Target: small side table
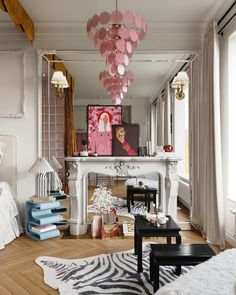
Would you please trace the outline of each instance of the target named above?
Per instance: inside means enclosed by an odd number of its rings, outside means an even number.
[[[158,290],[159,286],[159,265],[177,265],[176,274],[181,275],[181,265],[196,265],[205,261],[215,255],[215,253],[208,244],[168,244],[170,245],[162,244],[151,244],[150,261],[150,278],[152,282],[153,280],[154,294]]]
[[[148,221],[142,216],[137,215],[136,217],[135,215],[135,230],[134,245],[135,253],[137,256],[137,264],[138,272],[142,272],[143,271],[142,262],[142,238],[145,237],[166,237],[167,239],[167,244],[171,244],[171,237],[175,237],[176,238],[176,242],[177,244],[181,244],[181,237],[180,233],[181,229],[175,222],[172,218],[171,216],[167,215],[168,219],[168,220],[165,224],[158,227],[154,224],[152,224]]]
[[[156,202],[157,189],[148,187],[136,187],[129,185],[127,187],[127,202],[128,212],[130,212],[130,201],[133,206],[134,204],[134,195],[137,194],[144,195],[144,198],[145,206],[148,206],[148,213],[150,210],[150,203],[152,200],[155,204]]]

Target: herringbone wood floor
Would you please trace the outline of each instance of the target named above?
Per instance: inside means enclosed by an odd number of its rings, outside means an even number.
[[[4,250],[0,251],[0,295],[7,295],[11,294],[20,295],[34,294],[32,295],[53,294],[58,294],[58,292],[44,284],[42,271],[40,267],[35,264],[34,261],[38,256],[51,256],[70,259],[77,258],[82,258],[103,253],[109,253],[131,249],[133,248],[133,238],[129,237],[125,238],[119,238],[108,240],[94,239],[61,239],[60,237],[38,242],[31,239],[24,235],[21,236],[6,246]],[[183,243],[205,243],[198,232],[194,231],[183,231],[181,234]],[[166,242],[160,238],[154,240],[161,243]],[[220,250],[215,247],[214,248],[217,252]]]

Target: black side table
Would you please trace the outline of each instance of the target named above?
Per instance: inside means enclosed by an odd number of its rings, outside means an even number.
[[[150,210],[150,203],[152,200],[155,204],[156,202],[157,189],[144,186],[145,187],[137,187],[127,185],[127,202],[128,212],[130,212],[130,201],[133,206],[134,204],[134,195],[137,194],[144,195],[144,198],[145,206],[148,206],[148,213]]]
[[[153,282],[154,292],[155,293],[159,287],[159,265],[177,265],[176,274],[179,275],[181,274],[181,265],[196,265],[207,260],[216,254],[215,253],[208,244],[173,244],[169,245],[161,244],[151,244],[150,261],[150,278]]]
[[[167,216],[169,220],[165,224],[158,227],[157,225],[153,224],[152,224],[148,221],[142,216],[135,216],[135,230],[134,245],[135,253],[137,256],[137,268],[138,272],[142,272],[143,271],[142,262],[142,238],[145,237],[166,237],[167,239],[167,243],[171,245],[171,237],[175,237],[176,238],[176,242],[177,244],[181,244],[181,238],[180,233],[181,229],[175,222],[172,218],[171,216],[167,215]]]

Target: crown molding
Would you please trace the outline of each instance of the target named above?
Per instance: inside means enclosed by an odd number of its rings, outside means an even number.
[[[57,22],[59,23],[53,22],[54,23],[49,22],[43,23],[39,22],[35,24],[35,29],[36,37],[38,36],[42,37],[43,35],[47,36],[56,35],[66,35],[70,36],[75,35],[77,36],[82,35],[87,36],[86,28],[86,24],[83,22]],[[180,34],[203,33],[205,29],[209,22],[202,22],[204,23],[198,22],[193,23],[191,22],[181,22],[183,23],[175,22],[157,22],[153,23],[148,23],[148,35],[165,34],[169,33],[174,34]],[[0,22],[0,34],[4,33],[2,32],[13,34],[17,32],[15,26],[10,22]]]

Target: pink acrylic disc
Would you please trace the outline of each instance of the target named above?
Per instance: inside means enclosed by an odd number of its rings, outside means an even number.
[[[130,41],[127,41],[126,44],[126,49],[128,53],[132,53],[132,45]]]
[[[116,57],[115,59],[118,64],[123,64],[124,62],[124,54],[122,53],[118,53],[117,52]]]
[[[133,29],[131,29],[130,32],[130,37],[133,42],[136,42],[138,39],[138,33]]]
[[[142,30],[144,29],[142,29],[139,34],[139,40],[142,41],[143,40],[145,36],[145,32]]]
[[[105,39],[106,35],[106,29],[105,28],[101,28],[99,32],[99,39],[101,39],[101,40]]]
[[[134,19],[135,24],[138,28],[142,28],[143,22],[142,18],[139,16],[135,16]]]
[[[91,23],[92,27],[96,27],[98,25],[98,21],[99,19],[97,14],[95,14],[92,18]]]
[[[112,76],[116,74],[117,70],[117,68],[116,64],[112,64],[110,68],[110,71],[109,72]]]
[[[128,87],[124,85],[122,88],[122,91],[125,93],[127,93],[128,88],[126,88]]]
[[[116,49],[116,40],[112,40],[108,42],[108,45],[107,50],[110,51],[115,51]]]
[[[109,65],[110,63],[110,65],[114,63],[116,56],[114,52],[111,52],[107,57],[107,61]]]
[[[129,59],[127,55],[125,53],[124,58],[124,65],[127,66],[128,66],[129,62]]]
[[[125,67],[121,64],[119,64],[117,68],[118,73],[121,75],[123,75],[125,72]]]
[[[111,18],[112,23],[116,24],[120,24],[123,18],[123,14],[119,11],[114,11],[113,13],[112,11]]]
[[[92,27],[91,20],[90,18],[87,23],[87,32],[89,33],[90,32]]]
[[[98,35],[99,35],[98,31],[97,31],[94,36],[94,43],[95,47],[97,47],[98,39]]]
[[[125,41],[121,39],[120,39],[116,41],[116,47],[119,51],[124,52],[125,50]]]
[[[106,52],[107,48],[107,43],[105,42],[103,42],[100,47],[100,53],[103,54]]]
[[[147,31],[147,25],[145,21],[143,20],[142,28],[143,28],[144,33],[148,32]]]
[[[99,22],[102,24],[108,24],[110,20],[110,14],[107,12],[106,11],[102,12],[99,16]]]

